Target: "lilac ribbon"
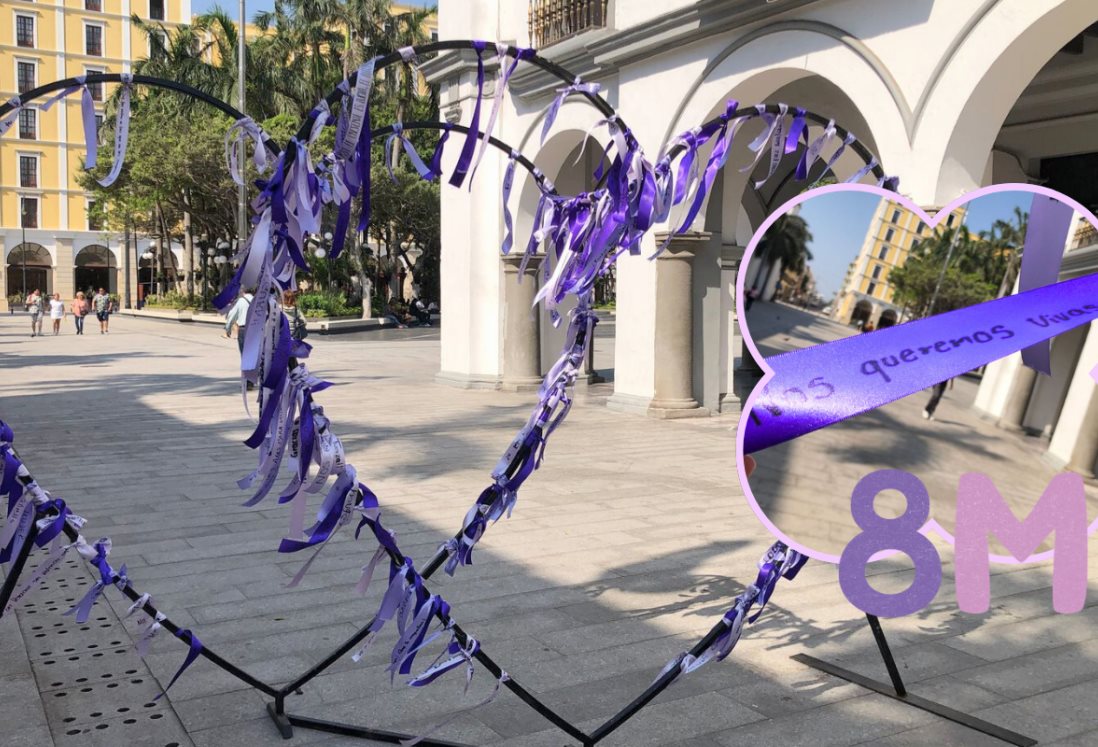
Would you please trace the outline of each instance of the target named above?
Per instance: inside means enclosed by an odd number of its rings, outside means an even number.
[[[509,46],[501,42],[496,42],[496,56],[499,66],[499,70],[494,92],[493,103],[489,115],[487,123],[483,129],[479,148],[473,161],[469,173],[469,179],[472,180],[488,146],[503,100],[508,83],[520,60],[520,55],[524,50],[516,50],[515,56],[508,62],[507,54]]]
[[[852,133],[848,133],[836,150],[832,153],[820,175],[808,188],[815,187],[831,170],[848,146],[852,145],[857,140]]]
[[[429,181],[434,178],[433,170],[426,165],[416,150],[413,143],[403,134],[403,125],[399,121],[392,125],[393,132],[388,137],[385,144],[385,150],[391,155],[386,164],[392,181],[396,183],[394,170],[399,150],[398,146],[402,144],[404,151],[415,169],[422,179]]]
[[[94,544],[92,548],[94,555],[89,559],[99,572],[100,579],[94,584],[80,601],[63,614],[63,616],[74,615],[77,623],[82,624],[86,622],[96,601],[104,589],[109,585],[116,584],[123,588],[128,582],[125,574],[126,568],[124,564],[117,574],[106,560],[111,548],[111,544],[109,539],[104,538]]]
[[[438,730],[462,715],[488,705],[494,701],[498,695],[501,688],[511,678],[506,671],[502,671],[493,689],[486,698],[466,708],[454,712],[430,727],[418,736],[400,741],[401,747],[413,747]]]
[[[1070,206],[1052,197],[1034,194],[1032,200],[1024,243],[1019,280],[1019,291],[1024,292],[1055,283],[1058,279],[1068,234],[1074,211]],[[1022,364],[1045,375],[1051,375],[1050,346],[1044,342],[1021,349]]]
[[[800,181],[805,181],[812,167],[819,158],[823,148],[833,139],[837,132],[833,118],[825,127],[823,132],[813,140],[798,163],[795,174],[795,178]]]
[[[768,116],[775,118],[769,129],[770,155],[768,172],[764,177],[753,184],[757,190],[774,175],[782,158],[786,152],[786,140],[784,131],[785,125],[785,117],[789,108],[784,104],[779,104],[780,111],[777,115],[763,115],[764,119]]]
[[[360,65],[357,72],[354,92],[349,115],[346,121],[346,128],[337,144],[335,155],[337,159],[346,160],[352,156],[359,141],[364,123],[367,119],[367,112],[377,58],[374,57]],[[343,109],[346,111],[346,102]]]
[[[845,180],[845,183],[857,183],[879,165],[876,157],[872,157],[865,165],[849,178]]]
[[[505,255],[509,254],[513,246],[513,221],[509,206],[509,202],[513,184],[516,162],[519,155],[516,151],[512,150],[504,176],[502,187],[502,202],[505,231],[505,236],[501,248],[501,253]],[[522,274],[518,274],[518,282],[522,281]]]
[[[774,373],[756,397],[744,430],[744,453],[751,453],[778,444],[881,406],[1092,321],[1098,318],[1098,274],[1092,274],[928,318],[767,358],[767,365]]]
[[[244,185],[243,164],[238,163],[238,156],[241,145],[250,139],[254,142],[253,162],[257,170],[261,174],[266,172],[269,166],[267,155],[267,143],[263,131],[251,117],[242,117],[235,122],[226,133],[224,140],[226,162],[231,176],[237,185]]]
[[[557,95],[546,111],[539,143],[544,144],[561,107],[568,96],[573,93],[580,93],[591,96],[597,95],[601,87],[599,83],[585,83],[578,76],[571,85],[558,89]]]
[[[132,90],[132,75],[128,73],[121,73],[122,91],[116,121],[114,155],[110,173],[103,179],[97,181],[102,186],[107,187],[114,183],[120,174],[127,149],[130,120],[130,102]]]
[[[3,136],[14,124],[18,119],[19,114],[23,107],[20,97],[17,94],[6,102],[6,105],[12,107],[12,112],[0,122],[0,136]]]
[[[477,78],[474,108],[468,131],[457,163],[449,181],[452,186],[461,187],[466,177],[476,148],[484,84],[484,64],[483,55],[485,48],[485,42],[477,40],[472,42],[477,58]]]

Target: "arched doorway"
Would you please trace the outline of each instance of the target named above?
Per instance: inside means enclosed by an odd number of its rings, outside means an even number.
[[[873,313],[873,305],[870,301],[863,299],[857,302],[851,315],[850,323],[857,326],[861,326],[868,322],[872,317]]]
[[[95,244],[84,247],[77,253],[74,263],[74,287],[75,291],[94,292],[103,287],[110,293],[117,293],[117,279],[118,267],[114,257],[106,246]]]
[[[52,293],[53,287],[52,259],[48,251],[41,244],[26,243],[16,246],[7,256],[7,295],[25,298],[36,288],[48,295]]]
[[[883,311],[880,317],[877,325],[877,329],[881,329],[893,326],[897,323],[898,319],[897,311],[890,309]]]

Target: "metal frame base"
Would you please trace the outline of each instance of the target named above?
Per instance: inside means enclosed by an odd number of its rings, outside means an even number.
[[[908,692],[897,692],[896,688],[847,669],[805,654],[797,654],[791,657],[793,660],[896,700],[926,711],[963,726],[1019,747],[1032,747],[1038,744],[1036,740],[991,723],[982,719]]]
[[[416,735],[406,734],[371,728],[278,712],[275,702],[268,702],[267,710],[284,740],[292,738],[294,726],[355,738],[366,739],[395,744],[399,744],[404,741],[415,739]],[[474,745],[424,738],[417,743],[425,747],[475,747]]]

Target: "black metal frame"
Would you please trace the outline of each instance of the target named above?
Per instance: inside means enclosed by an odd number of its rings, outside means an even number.
[[[368,623],[307,671],[282,687],[276,687],[255,677],[203,644],[199,654],[216,666],[274,699],[266,708],[283,738],[291,738],[293,726],[386,742],[398,742],[413,736],[288,713],[285,706],[287,696],[301,692],[300,688],[325,671],[370,635]],[[681,673],[680,667],[671,667],[628,704],[591,733],[586,733],[561,716],[511,677],[501,683],[539,714],[585,747],[592,747],[621,726],[674,682]],[[234,119],[245,116],[232,106],[188,85],[144,75],[132,75],[130,82],[176,91],[208,103]],[[121,83],[123,75],[115,73],[88,74],[82,82],[71,78],[38,87],[19,97],[24,102],[61,89],[75,87],[83,83]],[[32,548],[35,533],[33,529],[11,566],[0,590],[0,611],[6,605],[24,568]],[[534,54],[523,58],[569,84],[575,79],[572,73]],[[471,41],[448,41],[425,45],[416,51],[424,54],[438,51],[475,49]],[[694,656],[701,655],[725,630],[725,626],[718,622],[688,653]],[[434,122],[403,123],[403,129],[450,129],[463,133],[471,132],[466,126]],[[425,581],[446,562],[449,552],[440,547],[419,576]],[[472,656],[493,676],[501,678],[505,672],[482,648]],[[604,116],[616,118],[623,130],[625,126],[612,107],[597,95],[581,92]],[[191,643],[190,634],[166,617],[160,619],[161,626],[186,643]],[[459,643],[466,646],[469,636],[447,616],[440,613],[437,618],[450,626]],[[533,175],[544,190],[545,178],[527,158],[520,154],[514,159]],[[398,52],[380,58],[376,67],[384,67],[403,60]],[[120,590],[131,601],[139,600],[141,595],[130,583]],[[310,114],[299,131],[298,138],[307,138],[315,116]],[[527,454],[521,449],[509,467],[508,474],[513,475]],[[492,136],[487,141],[494,147],[511,154],[512,147]],[[852,148],[868,163],[873,156],[856,140]],[[346,94],[337,88],[325,98],[331,106]],[[424,738],[420,744],[454,747],[454,743]],[[372,130],[372,137],[379,137],[394,131],[391,125]],[[264,134],[264,141],[273,154],[281,152],[280,146]],[[66,523],[63,531],[70,541],[75,541],[78,532]],[[151,616],[161,614],[149,600],[141,609]],[[0,118],[14,109],[10,101],[0,105]],[[398,551],[389,551],[391,558],[400,565],[405,558]],[[808,119],[823,124],[824,118],[808,113]],[[287,165],[293,160],[296,150],[286,152]],[[778,106],[767,106],[768,113],[779,113]],[[26,485],[34,480],[29,475],[19,479]],[[878,164],[873,171],[881,178],[884,173]],[[509,47],[508,55],[517,56],[519,51]],[[291,358],[289,365],[293,369],[298,363]],[[837,127],[840,136],[846,132]]]
[[[1032,747],[1038,744],[1036,740],[966,713],[908,692],[878,618],[867,613],[866,617],[891,681],[891,685],[870,678],[848,669],[803,653],[790,657],[795,661],[911,706],[931,713],[965,727],[1019,747]]]

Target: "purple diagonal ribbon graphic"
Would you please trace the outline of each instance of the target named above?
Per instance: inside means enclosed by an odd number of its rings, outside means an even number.
[[[881,406],[1098,319],[1098,274],[1092,274],[937,316],[768,358],[767,365],[774,373],[756,395],[744,428],[744,454],[751,453],[795,438]]]
[[[1033,195],[1024,244],[1019,282],[1019,291],[1024,292],[1055,283],[1058,279],[1067,237],[1074,212],[1072,207],[1054,198],[1044,195]],[[1022,362],[1027,366],[1046,375],[1051,375],[1050,346],[1046,341],[1022,349]]]

